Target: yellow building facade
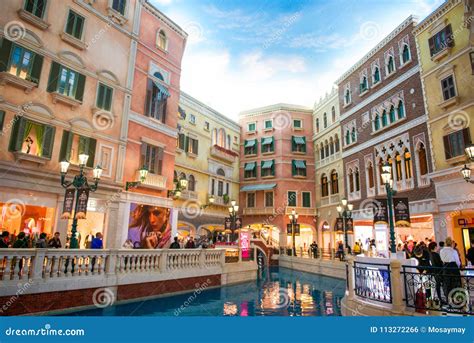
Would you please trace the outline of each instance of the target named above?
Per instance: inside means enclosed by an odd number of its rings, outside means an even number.
[[[474,185],[463,180],[460,170],[465,164],[469,165],[464,148],[471,143],[474,137],[474,56],[473,41],[474,16],[472,0],[448,0],[417,26],[414,31],[417,43],[425,103],[428,115],[428,125],[432,149],[433,171],[430,179],[435,183],[439,213],[435,218],[436,237],[443,238],[450,235],[458,245],[462,260],[474,237]],[[471,162],[470,169],[474,168]]]

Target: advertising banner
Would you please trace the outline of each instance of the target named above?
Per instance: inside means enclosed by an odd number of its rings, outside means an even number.
[[[65,192],[65,196],[63,206],[63,210],[61,215],[61,219],[70,219],[72,215],[73,207],[74,203],[75,189],[73,188],[67,188]]]
[[[345,232],[344,231],[343,218],[337,218],[336,220],[335,229],[336,233],[340,234]]]
[[[388,212],[387,199],[377,199],[377,204],[376,208],[372,209],[374,210],[374,224],[388,224]]]
[[[150,249],[167,248],[171,242],[171,209],[162,207],[132,203],[130,206],[130,214],[128,234],[128,238],[132,243],[135,248]]]
[[[77,206],[76,219],[86,219],[88,201],[89,197],[89,189],[87,188],[79,188],[78,191]]]
[[[393,199],[394,203],[394,208],[395,226],[398,227],[410,227],[410,220],[409,205],[408,198],[395,198]]]
[[[297,225],[294,225],[295,232],[295,236],[298,236],[300,233],[300,224],[295,224]],[[287,224],[287,235],[292,235],[292,224]]]

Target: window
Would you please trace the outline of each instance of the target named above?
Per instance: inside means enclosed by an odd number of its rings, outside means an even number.
[[[275,176],[275,165],[274,160],[271,160],[267,161],[262,161],[261,164],[261,176],[264,177]]]
[[[348,128],[346,131],[345,139],[346,141],[346,145],[350,145],[350,132]]]
[[[195,191],[195,183],[196,185],[195,177],[192,175],[190,175],[188,179],[188,190],[191,191]]]
[[[77,72],[63,66],[53,61],[51,68],[48,84],[48,92],[56,92],[63,95],[70,97],[82,102],[83,98],[85,82],[85,76]]]
[[[388,126],[388,117],[385,109],[382,114],[382,126],[384,127]]]
[[[375,188],[374,187],[374,171],[372,163],[370,162],[367,167],[367,171],[368,183],[369,189]]]
[[[319,131],[319,118],[316,118],[315,127],[316,125],[316,133],[320,132]]]
[[[257,174],[256,167],[256,162],[248,162],[250,163],[245,163],[244,168],[244,178],[256,178]]]
[[[33,52],[18,45],[14,44],[5,38],[4,37],[0,46],[0,71],[5,71],[22,79],[38,84],[40,76],[43,61],[43,57]]]
[[[331,136],[329,144],[330,150],[330,155],[333,155],[334,153],[334,144],[333,139]]]
[[[154,81],[148,78],[147,83],[146,99],[145,110],[145,115],[160,121],[165,124],[166,121],[166,116],[167,100],[170,95],[166,87],[157,81]]]
[[[220,176],[225,177],[225,172],[222,168],[218,168],[216,172],[216,174]]]
[[[101,109],[103,109],[107,111],[111,111],[112,100],[113,90],[111,87],[104,85],[106,84],[99,83],[98,88],[96,106]]]
[[[295,176],[306,176],[306,161],[302,160],[293,160],[292,163],[292,175]]]
[[[148,172],[152,174],[162,175],[163,157],[164,149],[160,147],[153,146],[146,143],[142,143],[141,148],[141,161],[140,166],[145,166],[148,168]]]
[[[394,123],[396,119],[394,106],[392,105],[390,108],[389,114],[390,118],[390,123]]]
[[[274,196],[273,192],[265,192],[265,207],[271,207],[275,206],[273,204]]]
[[[287,196],[288,206],[291,206],[296,207],[297,205],[297,199],[296,192],[294,191],[288,191]]]
[[[204,129],[207,131],[211,130],[210,129],[210,123],[206,121],[204,123]]]
[[[198,140],[194,138],[188,136],[187,139],[186,146],[187,144],[186,151],[189,153],[196,155],[198,155]]]
[[[223,181],[220,181],[219,179],[218,184],[218,194],[216,195],[221,196],[223,196],[224,192],[224,185]]]
[[[469,127],[461,130],[457,131],[443,137],[444,143],[445,155],[446,159],[453,158],[459,156],[463,156],[465,153],[465,147],[469,144],[470,140],[470,136]]]
[[[126,0],[113,0],[112,3],[112,7],[115,11],[119,12],[123,17],[125,14],[126,4]]]
[[[405,117],[405,113],[404,106],[403,102],[400,100],[398,104],[397,113],[398,115],[398,119],[401,119]]]
[[[302,127],[302,120],[298,119],[294,119],[293,122],[293,128],[297,129],[301,129]]]
[[[272,137],[263,137],[261,140],[261,145],[262,153],[269,153],[274,152],[274,138]]]
[[[356,142],[357,137],[356,134],[356,129],[357,128],[353,127],[351,133],[351,137],[352,143]]]
[[[374,131],[376,131],[380,129],[380,118],[378,114],[376,114],[373,121]]]
[[[26,0],[24,6],[25,11],[29,12],[30,13],[39,18],[43,18],[44,14],[45,14],[46,4],[47,0]]]
[[[445,28],[441,30],[430,38],[429,38],[428,42],[430,51],[430,55],[433,56],[444,50],[449,47],[454,47],[454,37],[452,33],[451,25],[449,23]]]
[[[325,155],[328,156],[329,156],[329,145],[326,139],[325,144]]]
[[[4,130],[3,129],[3,126],[5,118],[5,111],[1,110],[0,111],[0,131]]]
[[[50,159],[52,154],[54,141],[55,129],[54,127],[31,121],[21,116],[16,116],[14,122],[11,132],[9,147],[9,151],[22,153]]]
[[[405,149],[404,155],[405,171],[405,175],[406,179],[411,179],[412,177],[412,171],[411,156],[410,151],[409,153],[408,149]]]
[[[386,70],[388,75],[392,74],[395,71],[394,66],[394,60],[393,56],[389,56],[387,63]]]
[[[326,111],[323,115],[323,124],[324,128],[327,128],[328,124],[327,120],[327,116]]]
[[[332,122],[333,124],[336,120],[336,113],[335,108],[333,105],[331,110],[332,114]]]
[[[306,151],[306,137],[302,136],[301,137],[297,136],[292,136],[292,152],[300,152],[305,153]]]
[[[356,191],[360,191],[360,179],[359,170],[357,167],[355,170],[355,183]]]
[[[255,193],[247,193],[247,207],[250,208],[254,208],[255,206]]]
[[[189,117],[189,122],[192,124],[196,124],[196,116],[194,114],[190,114]]]
[[[211,179],[211,194],[214,195],[215,193],[215,180],[213,179]]]
[[[362,79],[360,86],[360,93],[363,93],[368,90],[368,81],[366,76],[365,75]]]
[[[426,150],[423,144],[420,144],[420,147],[418,151],[418,155],[420,171],[420,175],[422,176],[427,174],[428,172],[428,166]]]
[[[351,103],[351,96],[350,89],[346,89],[345,96],[345,103],[346,105]]]
[[[326,197],[329,195],[329,191],[328,187],[329,187],[328,183],[328,179],[325,173],[321,177],[321,195],[322,197]]]
[[[407,44],[404,44],[401,56],[402,64],[409,62],[410,58],[410,52],[409,48]]]
[[[184,150],[185,150],[185,146],[186,138],[185,134],[181,133],[178,134],[177,146],[179,149]]]
[[[94,166],[95,155],[96,147],[97,143],[95,139],[75,134],[69,131],[64,131],[63,134],[61,144],[59,157],[59,161],[66,160],[73,164],[78,165],[79,163],[79,155],[84,153],[90,156],[87,162],[87,166],[93,168]]]
[[[257,154],[257,139],[252,139],[254,140],[245,140],[244,145],[244,155],[252,155]]]
[[[225,194],[230,195],[230,186],[228,182],[226,184],[226,190]]]
[[[248,123],[247,129],[248,127],[248,132],[255,132],[256,130],[256,124],[255,122],[253,123]]]
[[[324,147],[322,143],[321,142],[320,149],[320,156],[321,154],[320,159],[323,160],[325,158]]]
[[[336,134],[335,139],[335,152],[339,152],[340,148],[340,145],[338,136]]]
[[[337,194],[339,193],[338,184],[338,175],[336,171],[334,169],[331,173],[331,194]]]
[[[311,192],[302,192],[302,207],[310,208],[311,206]]]
[[[455,89],[453,75],[451,75],[441,80],[441,84],[443,96],[443,98],[445,101],[456,96],[456,91]]]
[[[159,48],[163,50],[167,50],[167,38],[166,34],[163,30],[159,30],[157,36],[157,45]]]
[[[273,125],[273,121],[271,120],[265,120],[264,125],[266,130],[267,129],[272,129]]]
[[[400,154],[397,152],[395,156],[395,162],[396,176],[397,180],[402,180],[402,163]]]
[[[374,71],[373,78],[373,83],[375,84],[379,82],[380,82],[380,71],[378,66],[376,66]]]
[[[69,10],[65,31],[68,34],[80,40],[82,39],[83,30],[85,18],[75,12],[71,10]]]
[[[352,193],[354,192],[354,177],[353,179],[354,175],[352,169],[350,169],[348,174],[349,184],[349,192]]]

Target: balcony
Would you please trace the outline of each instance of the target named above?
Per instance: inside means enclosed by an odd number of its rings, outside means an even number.
[[[274,215],[275,213],[275,209],[272,207],[261,207],[259,208],[244,208],[243,210],[243,214],[246,215]]]
[[[229,163],[234,163],[236,159],[237,153],[219,146],[217,145],[212,145],[210,149],[210,155],[213,157]]]
[[[179,198],[192,200],[196,200],[198,199],[198,195],[197,192],[188,190],[185,190],[181,191],[181,197]]]
[[[428,175],[422,175],[420,178],[419,187],[426,187],[430,185],[430,179]]]
[[[316,163],[316,168],[320,168],[330,164],[331,163],[337,160],[341,159],[341,152],[339,151],[334,154],[327,157],[321,160],[317,160]]]
[[[220,206],[229,207],[230,201],[231,200],[227,200],[227,202],[224,201],[224,197],[222,196],[216,196],[215,194],[214,198],[214,202],[213,205]]]
[[[303,216],[315,216],[316,214],[316,209],[314,208],[303,207],[299,207],[287,206],[285,210],[285,213],[286,215],[291,214],[292,210],[295,210],[298,215]]]
[[[166,182],[167,184],[167,179],[165,176],[149,173],[148,174],[145,180],[140,186],[141,187],[163,190],[167,189]],[[135,179],[138,180],[140,179],[139,171],[137,171],[136,174]]]

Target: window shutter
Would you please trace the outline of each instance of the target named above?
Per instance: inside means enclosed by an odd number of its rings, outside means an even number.
[[[271,147],[271,151],[274,152],[275,150],[275,140],[273,136],[272,138]]]
[[[187,135],[185,138],[185,145],[184,143],[185,147],[185,151],[188,152],[189,152],[189,138]]]
[[[76,90],[75,99],[82,102],[83,100],[84,91],[85,85],[85,76],[82,74],[78,74],[78,81]]]
[[[263,166],[264,162],[262,161],[261,162],[260,172],[261,170],[261,176],[265,176],[263,174],[264,171]]]
[[[292,160],[292,176],[295,176],[296,175],[296,171],[295,160]]]
[[[271,175],[274,176],[275,176],[275,160],[272,160]]]
[[[0,109],[0,130],[3,130],[3,126],[5,117],[5,111],[1,111]]]
[[[55,127],[44,125],[44,135],[42,147],[42,157],[45,157],[51,159],[54,144],[55,128]]]
[[[198,141],[197,139],[193,139],[193,149],[195,154],[197,155],[198,153]]]
[[[30,76],[30,80],[33,82],[37,84],[39,84],[40,77],[42,69],[43,61],[43,56],[36,54],[35,54],[34,58],[31,72]]]
[[[448,47],[453,47],[454,45],[454,38],[452,32],[451,24],[449,24],[445,27],[444,31],[445,29],[446,42]]]
[[[291,137],[292,151],[295,151],[296,150],[295,137],[293,136]]]
[[[151,105],[152,99],[153,85],[151,80],[149,78],[147,81],[146,95],[145,112],[146,117],[147,116],[151,116]]]
[[[96,147],[97,142],[96,139],[91,138],[87,138],[88,142],[88,148],[87,152],[89,156],[88,163],[87,161],[87,166],[93,168],[95,159]]]
[[[96,105],[98,108],[102,108],[105,107],[104,100],[104,95],[105,89],[104,85],[103,85],[99,83],[99,85],[97,95]]]
[[[465,149],[471,142],[470,134],[469,130],[469,127],[462,129],[462,131],[464,147]],[[1,118],[0,121],[1,123]]]
[[[12,131],[9,144],[9,151],[15,152],[16,151],[20,151],[22,146],[23,140],[23,136],[26,123],[26,119],[23,119],[25,118],[19,116],[15,116],[15,121],[12,128]]]
[[[430,51],[430,55],[433,56],[435,53],[435,48],[434,37],[432,37],[428,39],[428,42]]]
[[[146,165],[146,151],[147,147],[146,143],[142,143],[140,147],[140,164],[139,168],[143,167],[141,166],[146,166],[148,169],[149,167],[150,166]]]
[[[49,92],[53,92],[57,91],[58,85],[60,68],[60,64],[56,62],[52,62],[50,72],[47,88],[48,93]]]
[[[303,150],[303,152],[307,153],[306,152],[306,137],[304,136],[302,137],[304,141]]]
[[[63,131],[63,134],[61,144],[59,159],[60,162],[64,160],[70,161],[71,146],[72,147],[73,134],[71,132],[67,131]]]
[[[156,168],[157,174],[162,175],[163,157],[164,153],[164,149],[160,147],[158,147],[157,150],[158,150],[156,160]]]
[[[445,154],[445,159],[447,160],[451,158],[451,153],[449,141],[449,137],[448,135],[443,137],[444,146]]]
[[[107,111],[111,111],[112,104],[113,90],[112,88],[106,87],[105,96],[105,102],[104,106]]]
[[[3,72],[7,70],[7,68],[9,61],[10,56],[12,47],[12,42],[6,39],[7,38],[2,38],[0,41],[0,72]]]

